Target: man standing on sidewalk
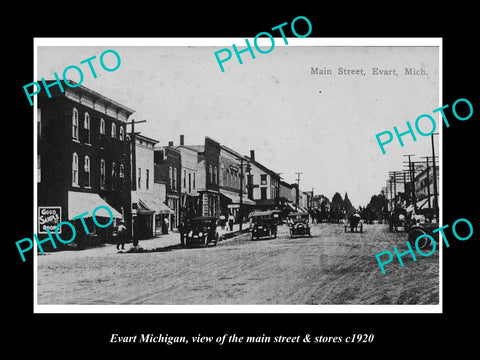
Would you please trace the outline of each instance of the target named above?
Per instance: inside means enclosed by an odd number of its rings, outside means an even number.
[[[117,234],[117,243],[116,247],[118,251],[119,250],[120,244],[123,251],[124,249],[125,242],[127,229],[125,226],[123,221],[121,221],[119,227],[118,225]]]

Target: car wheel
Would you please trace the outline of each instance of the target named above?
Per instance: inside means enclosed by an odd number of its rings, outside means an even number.
[[[415,246],[416,240],[419,236],[426,234],[425,230],[419,229],[418,228],[413,230],[408,233],[407,239],[412,246]],[[417,243],[419,249],[423,249],[428,245],[428,241],[426,237],[422,237],[418,242],[418,245]]]
[[[208,247],[208,236],[204,236],[203,242],[205,247]]]

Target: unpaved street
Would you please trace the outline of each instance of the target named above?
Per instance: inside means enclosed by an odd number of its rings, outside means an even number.
[[[386,275],[382,275],[374,255],[398,245],[400,250],[405,249],[405,233],[389,233],[387,225],[365,225],[365,233],[344,233],[343,225],[325,223],[312,226],[312,237],[289,238],[286,225],[279,228],[279,238],[270,240],[251,241],[248,233],[219,243],[217,247],[180,249],[175,248],[157,252],[117,254],[112,246],[112,251],[96,251],[92,250],[60,252],[38,257],[38,304],[437,304],[439,295],[439,277],[438,250],[429,257],[417,256],[417,263],[408,256],[403,257],[405,267],[401,267],[396,259],[386,267]]]

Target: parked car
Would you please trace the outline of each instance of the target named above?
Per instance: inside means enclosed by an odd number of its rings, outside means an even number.
[[[309,223],[309,214],[306,212],[293,212],[289,214],[289,218],[288,222],[290,229],[290,235],[291,237],[299,235],[307,235],[311,238],[311,233]]]
[[[252,240],[257,239],[261,237],[272,237],[276,238],[277,234],[277,230],[278,214],[273,211],[262,211],[250,214],[250,228]]]
[[[217,228],[217,223],[218,219],[215,217],[207,217],[201,216],[199,217],[195,217],[190,220],[183,230],[184,234],[183,234],[186,246],[199,245],[207,247],[212,243],[215,247],[219,240],[219,234]]]

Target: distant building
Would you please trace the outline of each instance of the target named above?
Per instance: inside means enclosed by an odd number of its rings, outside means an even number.
[[[161,189],[157,189],[154,180],[154,147],[159,141],[147,137],[136,132],[135,137],[135,142],[136,146],[135,151],[130,153],[135,153],[135,161],[132,161],[136,168],[136,177],[132,191],[132,216],[134,224],[134,232],[136,229],[139,240],[153,237],[161,232],[162,217],[171,215],[174,212],[164,203],[165,199],[165,186]],[[155,192],[163,192],[163,200],[161,195]]]
[[[72,221],[73,217],[89,212],[86,221],[90,234],[84,241],[111,241],[118,221],[123,219],[130,234],[132,229],[131,218],[131,208],[130,149],[126,133],[126,122],[133,110],[81,85],[74,88],[65,88],[63,93],[53,86],[49,89],[53,96],[49,99],[43,91],[38,96],[37,119],[38,123],[37,184],[38,193],[37,200],[39,209],[55,207],[61,209],[61,216],[58,221],[71,221],[77,229],[77,238],[85,233],[80,219]],[[106,206],[111,209],[115,220],[114,224],[106,228],[101,228],[95,225],[91,217],[93,210],[99,206]],[[108,212],[102,211],[103,217],[109,217]],[[41,234],[46,229],[38,229]],[[67,226],[62,229],[68,231]],[[100,216],[101,211],[95,215]],[[67,239],[67,235],[62,236]]]
[[[184,136],[180,135],[180,145],[175,148],[180,152],[181,160],[180,200],[180,219],[189,218],[201,215],[200,198],[199,192],[197,191],[199,178],[198,159],[198,149],[190,148],[184,144]]]
[[[249,198],[255,201],[256,205],[256,208],[263,210],[269,209],[273,209],[278,205],[280,194],[280,178],[279,174],[256,161],[254,150],[250,150],[250,155],[247,159],[250,166],[250,170],[247,177],[248,181],[249,194]]]
[[[220,207],[221,214],[227,216],[231,214],[238,220],[246,217],[256,204],[255,202],[247,197],[247,175],[246,170],[248,163],[247,158],[224,145],[221,145],[220,150],[219,162],[220,166],[219,177]]]
[[[166,183],[166,203],[169,208],[172,209],[173,213],[169,215],[168,221],[170,230],[176,229],[178,227],[180,216],[180,197],[181,191],[180,187],[181,183],[181,155],[179,150],[174,147],[173,142],[169,142],[169,146],[156,146],[154,149],[154,181],[160,183]]]

